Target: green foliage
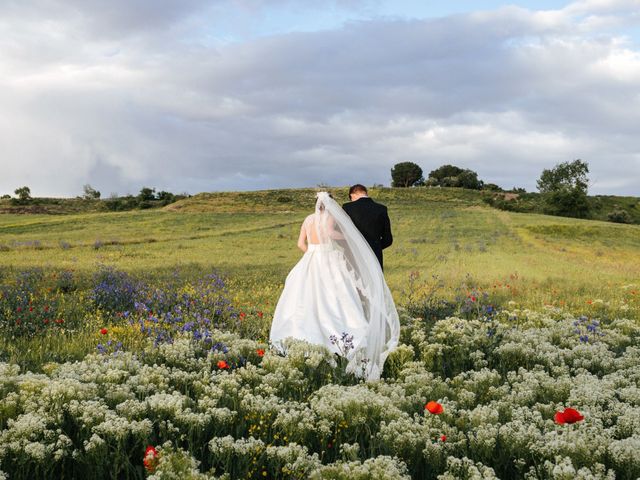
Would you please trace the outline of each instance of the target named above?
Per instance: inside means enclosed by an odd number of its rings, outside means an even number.
[[[588,218],[590,211],[590,205],[587,197],[589,168],[587,163],[579,159],[571,162],[560,163],[552,169],[544,169],[537,183],[538,189],[543,196],[545,213],[555,215],[582,218]]]
[[[30,188],[28,186],[25,186],[18,188],[13,192],[19,197],[16,199],[14,199],[16,204],[27,204],[31,199],[32,201]]]
[[[607,217],[610,222],[629,224],[634,222],[630,214],[625,210],[617,208],[609,213]]]
[[[113,196],[105,202],[107,209],[111,211],[125,211],[135,209],[139,207],[139,202],[138,198],[131,195],[129,195],[122,197],[115,197]]]
[[[444,165],[432,171],[431,171],[426,182],[426,186],[434,186],[460,188],[475,189],[477,190],[483,188],[483,182],[478,177],[477,173],[469,169],[464,169],[451,165]]]
[[[0,468],[11,478],[243,478],[550,478],[560,471],[564,478],[634,478],[639,477],[637,385],[640,295],[638,227],[536,215],[519,215],[487,208],[482,201],[489,195],[469,189],[371,189],[371,196],[388,205],[397,242],[388,250],[386,275],[401,315],[401,346],[388,357],[382,381],[362,384],[342,370],[344,363],[323,348],[290,341],[286,357],[268,349],[270,318],[288,272],[301,255],[294,248],[301,221],[313,208],[313,189],[203,194],[179,201],[163,210],[65,215],[0,215],[0,303],[0,316],[15,322],[1,325],[0,387]],[[234,310],[217,321],[212,297],[191,281],[214,268],[228,275],[229,299]],[[42,324],[54,312],[64,312],[64,322],[21,336],[14,325],[18,317]],[[586,419],[574,425],[553,424],[554,411],[569,406],[578,407]],[[146,446],[155,445],[159,453],[153,474],[145,471],[142,462]],[[444,413],[432,416],[423,407],[430,399],[443,403]],[[103,262],[129,274],[120,276],[106,275],[95,267]],[[172,333],[172,344],[157,334],[176,324],[185,331]],[[209,321],[213,324],[199,341],[191,329]],[[120,310],[133,298],[146,304],[126,314]],[[618,203],[633,215],[637,198]],[[145,281],[145,287],[130,294],[131,279]],[[346,201],[346,189],[331,189],[337,200]],[[607,213],[615,199],[601,198]],[[92,248],[97,237],[105,240],[99,251]]]
[[[88,200],[95,200],[100,199],[101,193],[95,189],[89,184],[85,184],[83,187],[83,199]]]
[[[449,317],[428,325],[411,318],[403,325],[403,344],[392,375],[370,383],[345,378],[327,348],[291,340],[285,356],[257,341],[226,331],[211,329],[212,350],[205,349],[186,334],[155,347],[151,340],[124,351],[88,355],[79,361],[46,365],[38,376],[9,363],[0,363],[0,466],[12,478],[145,478],[177,478],[384,479],[538,478],[535,473],[562,471],[566,478],[637,478],[640,473],[636,430],[640,416],[636,404],[640,327],[630,320],[601,321],[550,310],[541,313],[515,308],[501,312],[495,321]],[[579,409],[585,419],[572,425],[554,423],[554,412],[570,406]],[[432,400],[441,404],[443,412],[434,415],[424,407]],[[114,327],[106,335],[118,341],[128,330]]]
[[[402,162],[395,165],[391,170],[392,186],[397,187],[411,187],[417,185],[423,181],[423,173],[421,168],[416,164],[412,162]]]
[[[445,178],[450,177],[456,177],[461,174],[464,170],[459,167],[447,164],[440,167],[434,170],[429,173],[429,178],[432,178],[436,180],[441,181]]]
[[[157,198],[163,206],[167,205],[176,201],[176,195],[170,192],[165,191],[161,191],[157,193]]]
[[[589,202],[585,191],[575,188],[573,189],[560,189],[543,194],[544,206],[544,213],[552,215],[580,218],[588,218],[590,213]]]
[[[461,173],[458,177],[459,186],[463,188],[472,189],[481,189],[484,183],[478,179],[478,174],[471,170],[467,169]]]
[[[155,189],[143,187],[138,196],[126,195],[128,196],[120,197],[114,195],[105,202],[107,209],[111,211],[124,211],[136,209],[148,209],[162,207],[173,203],[181,199],[186,198],[186,195],[176,195],[170,192],[165,191],[161,191],[155,194]]]
[[[564,162],[557,165],[551,169],[544,169],[537,183],[540,193],[544,194],[554,192],[561,190],[571,190],[578,189],[586,194],[588,187],[588,178],[589,168],[587,163],[579,159],[571,162]]]
[[[155,188],[143,187],[137,197],[140,202],[148,202],[152,201],[156,199],[155,194]]]
[[[640,202],[637,197],[607,196],[600,195],[588,197],[589,209],[589,217],[595,220],[610,221],[614,221],[608,216],[614,212],[625,211],[626,215],[622,213],[620,219],[626,221],[618,223],[640,224]],[[535,192],[527,193],[522,189],[516,189],[504,194],[500,194],[484,195],[483,201],[495,208],[508,211],[527,213],[552,213],[547,210],[544,195]],[[510,193],[516,193],[516,196],[507,195]],[[619,216],[615,213],[614,217]]]
[[[486,195],[483,197],[483,201],[495,208],[508,211],[527,213],[543,213],[543,209],[541,205],[541,195],[534,193],[525,193],[513,194],[509,192],[503,193],[499,193],[495,193]]]

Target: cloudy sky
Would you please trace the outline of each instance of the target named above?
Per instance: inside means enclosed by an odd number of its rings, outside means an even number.
[[[591,193],[640,195],[640,0],[517,1],[331,0],[1,0],[0,13],[0,195],[27,184],[35,196],[76,196],[87,182],[104,193],[137,193],[142,185],[178,192],[235,190],[390,182],[390,168],[399,161],[416,161],[426,173],[447,162],[476,170],[485,181],[533,190],[542,169],[579,157],[591,165]]]

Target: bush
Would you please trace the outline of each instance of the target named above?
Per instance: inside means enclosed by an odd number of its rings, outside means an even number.
[[[161,191],[157,193],[157,198],[163,206],[167,205],[176,201],[176,197],[173,193],[165,191]]]
[[[111,211],[123,211],[135,209],[139,207],[139,202],[137,198],[130,195],[123,197],[115,197],[113,196],[105,202],[107,209]]]
[[[629,224],[633,223],[633,220],[630,214],[626,210],[617,208],[609,213],[607,217],[608,221],[616,223],[620,223]]]
[[[586,192],[578,188],[572,189],[560,189],[543,194],[544,206],[544,213],[552,215],[581,218],[585,218],[589,217],[590,211],[590,206]]]

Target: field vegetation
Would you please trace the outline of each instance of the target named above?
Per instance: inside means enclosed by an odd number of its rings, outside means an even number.
[[[340,358],[319,347],[291,341],[287,357],[270,350],[267,340],[271,316],[288,272],[302,254],[294,248],[302,219],[314,209],[314,189],[198,194],[158,209],[121,212],[80,212],[64,215],[2,214],[0,222],[0,478],[203,478],[528,478],[532,479],[607,478],[635,479],[640,475],[640,237],[640,226],[505,211],[488,207],[481,191],[443,188],[374,189],[369,194],[389,207],[395,241],[385,253],[385,273],[402,318],[401,346],[389,359],[381,382],[365,383],[346,373]],[[346,188],[330,189],[337,201],[346,201]]]

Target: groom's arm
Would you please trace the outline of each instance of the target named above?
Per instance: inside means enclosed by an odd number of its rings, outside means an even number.
[[[383,231],[381,239],[381,244],[382,250],[392,245],[393,241],[393,237],[392,235],[390,221],[387,208],[385,208],[382,215]]]

